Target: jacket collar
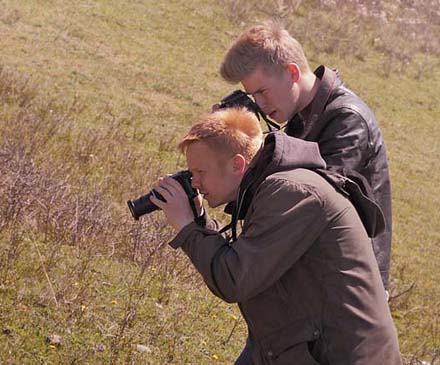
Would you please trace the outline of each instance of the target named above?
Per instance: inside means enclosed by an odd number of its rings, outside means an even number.
[[[326,106],[334,89],[342,83],[336,70],[331,70],[321,64],[314,72],[316,76],[320,81],[320,84],[317,92],[310,105],[310,112],[306,119],[301,112],[293,116],[289,121],[286,127],[286,134],[302,139],[315,141],[325,124],[325,120],[320,117]]]
[[[263,145],[259,152],[253,160],[243,177],[240,185],[236,200],[226,205],[224,212],[232,215],[231,223],[220,231],[223,232],[227,229],[231,228],[233,242],[236,238],[236,224],[238,220],[244,219],[255,193],[259,186],[265,178],[277,172],[299,168],[313,169],[326,167],[326,163],[322,158],[319,152],[319,148],[317,144],[313,142],[309,142],[288,136],[281,131],[278,131],[267,134]]]

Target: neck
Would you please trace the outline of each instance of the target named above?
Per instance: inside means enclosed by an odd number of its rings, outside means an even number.
[[[303,83],[302,87],[303,89],[303,93],[304,97],[302,103],[302,107],[300,111],[302,114],[309,112],[310,107],[311,103],[315,96],[318,90],[320,83],[320,81],[313,72],[308,72],[302,77]]]

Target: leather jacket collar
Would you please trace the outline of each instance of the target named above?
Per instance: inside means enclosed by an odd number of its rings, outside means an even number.
[[[314,72],[317,78],[320,79],[320,86],[310,106],[310,112],[307,119],[303,116],[301,112],[293,116],[289,121],[286,127],[286,134],[302,139],[315,141],[317,137],[322,129],[325,125],[325,121],[319,117],[323,111],[335,87],[342,83],[336,70],[331,70],[321,64]]]

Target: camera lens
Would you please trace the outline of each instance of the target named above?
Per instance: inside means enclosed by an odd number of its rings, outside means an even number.
[[[147,194],[138,198],[139,199],[131,200],[127,201],[127,204],[132,215],[135,220],[138,220],[140,216],[150,213],[159,209],[156,205],[151,202],[150,197],[154,194],[159,199],[164,201],[164,198],[158,193],[153,190]]]
[[[167,202],[166,201],[163,196],[155,190],[153,188],[149,193],[134,200],[128,200],[127,203],[129,209],[134,219],[138,220],[140,216],[161,209],[152,203],[150,199],[152,195],[153,195],[163,202]],[[191,173],[187,170],[183,170],[171,175],[172,178],[179,182],[185,191],[189,199],[193,199],[198,194],[197,190],[192,188],[191,183]]]

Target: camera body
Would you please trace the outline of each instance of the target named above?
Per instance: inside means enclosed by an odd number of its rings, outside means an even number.
[[[259,120],[261,111],[258,106],[246,93],[241,90],[235,90],[221,99],[219,106],[220,108],[241,107],[246,107],[250,111],[254,112]]]
[[[152,203],[150,199],[152,195],[165,202],[166,201],[163,196],[153,189],[150,192],[136,199],[127,201],[127,204],[132,215],[135,220],[138,220],[140,216],[150,213],[159,209],[161,209]],[[187,170],[182,170],[170,176],[181,184],[189,199],[192,199],[198,195],[198,191],[191,186],[191,172]]]
[[[280,126],[267,118],[258,106],[246,93],[241,90],[235,90],[221,99],[219,106],[219,108],[244,107],[255,114],[260,121],[260,117],[265,121],[270,131],[274,128],[280,130]],[[153,189],[150,192],[136,199],[128,200],[127,203],[130,211],[134,219],[137,220],[144,214],[148,214],[161,208],[152,203],[150,199],[152,195],[163,201],[167,201],[158,192]],[[187,170],[182,170],[170,176],[174,179],[179,182],[185,191],[190,201],[198,195],[198,191],[191,186],[191,173]]]
[[[266,115],[262,111],[256,103],[243,91],[238,89],[232,92],[221,99],[219,106],[220,109],[224,108],[239,107],[244,107],[248,110],[254,113],[259,120],[263,119],[265,121],[269,131],[275,130],[279,130],[280,126],[272,120],[268,119]]]

